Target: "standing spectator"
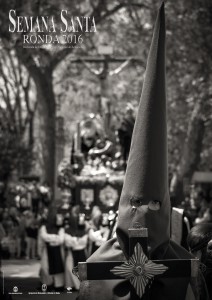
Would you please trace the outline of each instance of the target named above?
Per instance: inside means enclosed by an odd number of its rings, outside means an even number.
[[[2,213],[1,211],[0,218],[0,256],[2,253],[2,242],[5,237],[6,237],[6,233],[2,224]],[[0,257],[0,264],[1,262],[1,255]],[[0,265],[1,267],[1,263]]]
[[[5,208],[2,213],[1,219],[2,217],[1,223],[3,228],[4,236],[2,236],[1,244],[2,256],[4,258],[9,258],[10,254],[9,253],[9,240],[8,236],[9,228],[9,215],[8,210],[9,209]]]
[[[22,213],[27,210],[29,209],[28,204],[27,196],[25,195],[21,195],[23,196],[17,196],[20,197],[19,204],[20,210]]]
[[[48,215],[48,211],[49,211],[47,207],[44,207],[41,211],[41,213],[39,213],[37,218],[39,226],[40,227],[43,225],[45,225],[47,221]]]
[[[190,251],[192,254],[200,259],[201,273],[204,277],[207,287],[208,292],[211,300],[212,298],[212,284],[211,286],[212,280],[212,224],[210,223],[201,223],[193,227],[188,235],[187,240]],[[203,300],[208,299],[206,294],[200,283],[204,281],[200,276],[199,281],[200,295],[200,299]]]
[[[19,222],[17,230],[17,252],[16,254],[17,258],[21,258],[24,243],[26,242],[26,238],[25,221],[25,215],[22,213],[19,214],[18,222]]]
[[[33,181],[32,185],[31,194],[32,206],[32,210],[35,214],[35,216],[37,216],[39,207],[40,199],[40,193],[38,185],[39,184],[35,181]]]
[[[15,257],[16,254],[17,256],[18,246],[18,233],[19,223],[18,212],[16,207],[11,207],[9,210],[9,225],[10,223],[8,235],[10,241],[10,245],[9,250],[10,248],[10,253],[11,257]]]
[[[26,218],[25,225],[26,223],[26,240],[27,244],[26,253],[26,259],[33,258],[31,259],[35,259],[36,255],[37,236],[38,232],[38,226],[37,221],[33,212],[29,211],[28,210],[25,214]]]
[[[206,208],[205,208],[204,212],[202,216],[203,217],[199,217],[195,219],[195,224],[205,223],[210,222],[211,224],[212,220],[212,208],[211,206]]]

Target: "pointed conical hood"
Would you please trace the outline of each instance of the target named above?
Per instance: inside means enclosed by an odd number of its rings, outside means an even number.
[[[117,230],[117,237],[123,252],[127,255],[129,246],[128,239],[128,229],[138,225],[148,228],[150,255],[161,257],[165,250],[169,241],[169,233],[170,203],[168,191],[167,148],[166,109],[165,70],[165,23],[164,4],[163,2],[158,13],[148,59],[142,93],[134,128],[131,146],[123,188],[119,205],[119,214]]]

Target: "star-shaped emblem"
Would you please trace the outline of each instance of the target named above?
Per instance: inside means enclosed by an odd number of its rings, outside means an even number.
[[[168,268],[168,267],[161,264],[154,263],[153,261],[149,260],[148,259],[146,255],[145,255],[141,246],[138,242],[134,248],[134,252],[131,258],[126,262],[119,266],[114,267],[111,271],[114,274],[129,280],[135,289],[138,296],[141,298],[144,294],[146,286],[152,281],[155,275],[159,275],[164,273]]]

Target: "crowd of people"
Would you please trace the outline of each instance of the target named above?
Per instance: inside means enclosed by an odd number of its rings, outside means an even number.
[[[38,230],[44,216],[47,212],[51,199],[50,189],[44,184],[42,185],[35,181],[29,182],[20,181],[9,185],[5,193],[6,202],[1,199],[0,220],[1,254],[2,258],[21,258],[25,257],[26,259],[33,258],[33,259],[37,257],[37,242]]]
[[[99,207],[86,205],[85,202],[80,205],[76,205],[72,206],[70,201],[71,195],[69,190],[64,190],[62,193],[62,198],[61,203],[56,207],[51,205],[46,219],[41,226],[39,230],[38,248],[41,261],[41,271],[40,269],[41,282],[46,284],[56,290],[63,290],[64,287],[78,290],[80,283],[77,277],[73,274],[72,270],[77,266],[79,261],[84,261],[104,242],[112,235],[111,229],[114,229],[112,225],[117,214],[112,210],[107,213],[102,213]]]
[[[117,212],[110,210],[104,212],[97,206],[84,202],[73,205],[71,191],[70,189],[65,189],[61,191],[61,199],[53,205],[50,200],[51,194],[47,188],[34,184],[34,188],[30,187],[30,197],[25,194],[24,199],[31,198],[27,201],[28,205],[20,205],[23,201],[20,193],[14,197],[13,206],[1,208],[0,213],[0,225],[1,255],[3,259],[15,258],[30,259],[36,259],[40,260],[40,278],[41,284],[46,284],[49,289],[59,290],[63,290],[64,288],[79,289],[79,279],[73,274],[73,270],[80,261],[84,261],[105,241],[112,237],[115,232],[115,227]],[[190,195],[181,204],[185,216],[188,220],[190,230],[187,229],[183,245],[201,260],[202,273],[206,274],[206,284],[211,278],[210,272],[212,259],[212,208],[211,201],[204,199],[202,191],[198,186],[196,189],[192,186]],[[23,191],[19,185],[18,189]]]
[[[0,214],[1,257],[4,259],[40,259],[40,282],[47,285],[48,289],[61,290],[68,287],[75,289],[79,289],[79,280],[73,275],[72,270],[77,265],[79,261],[84,261],[105,241],[112,235],[111,229],[116,216],[115,210],[111,210],[107,213],[103,213],[98,206],[91,206],[85,202],[78,205],[73,205],[71,198],[71,193],[70,189],[64,189],[61,193],[61,199],[53,205],[50,200],[47,206],[47,204],[39,200],[38,204],[39,209],[35,206],[25,207],[24,211],[21,207],[13,206],[9,208],[2,208]]]

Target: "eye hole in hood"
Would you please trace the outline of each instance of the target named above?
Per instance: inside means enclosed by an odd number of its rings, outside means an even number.
[[[130,203],[132,207],[132,208],[136,208],[140,207],[144,205],[147,205],[150,210],[156,211],[160,210],[161,206],[161,201],[157,200],[150,200],[148,201],[138,197],[133,197],[130,199]]]
[[[161,206],[161,202],[157,200],[150,200],[148,206],[149,209],[155,211],[156,211],[160,210]]]
[[[144,203],[143,199],[138,197],[133,197],[130,199],[130,203],[132,207],[132,208],[136,208],[142,206]]]

